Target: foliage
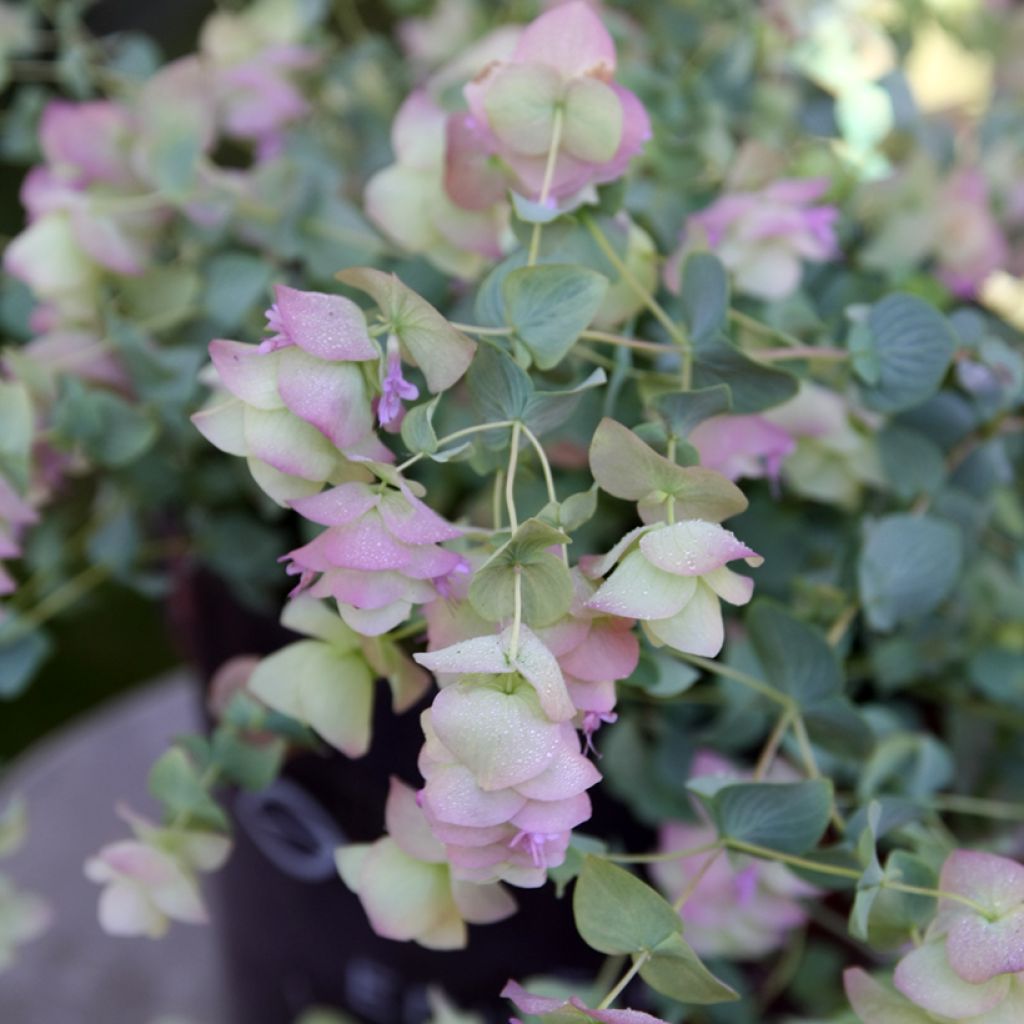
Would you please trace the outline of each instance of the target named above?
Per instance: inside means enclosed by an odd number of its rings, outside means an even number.
[[[581,941],[610,958],[602,993],[510,981],[503,992],[531,1020],[600,1022],[819,1020],[838,1012],[841,969],[852,1011],[866,1024],[1006,1021],[1024,1016],[1024,885],[1009,822],[1019,821],[1024,599],[1024,507],[1020,490],[1024,319],[1020,16],[997,5],[872,5],[826,0],[717,4],[513,4],[394,0],[375,14],[388,39],[318,2],[259,0],[210,15],[193,54],[167,63],[144,35],[91,36],[76,4],[0,4],[0,159],[24,167],[25,225],[6,243],[0,301],[0,700],[22,692],[54,646],[46,625],[112,578],[156,602],[196,563],[226,580],[237,598],[300,635],[263,659],[241,652],[215,678],[211,735],[179,738],[151,770],[159,823],[121,809],[131,833],[87,863],[108,932],[160,936],[171,923],[206,920],[199,879],[228,857],[231,824],[219,791],[268,786],[291,751],[325,744],[354,759],[371,750],[378,680],[387,680],[394,714],[421,705],[420,780],[393,778],[381,838],[340,848],[337,869],[379,935],[444,951],[465,947],[471,931],[516,914],[515,888],[568,888]],[[659,836],[652,851],[580,834],[602,783]],[[0,961],[43,917],[0,881]],[[864,971],[865,943],[875,954],[910,945],[887,982]],[[462,1011],[433,994],[436,1020],[462,1020]]]

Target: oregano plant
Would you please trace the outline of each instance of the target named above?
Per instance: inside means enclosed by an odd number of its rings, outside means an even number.
[[[1024,505],[1019,484],[1024,366],[1022,85],[1013,44],[1024,22],[999,3],[952,13],[928,3],[883,9],[831,0],[750,4],[388,2],[383,5],[257,0],[210,13],[193,54],[165,63],[141,35],[92,36],[76,5],[0,4],[1,158],[31,163],[20,192],[27,222],[6,244],[0,304],[0,699],[17,697],[55,650],[50,624],[117,583],[158,602],[214,573],[266,629],[266,651],[239,650],[212,678],[208,733],[177,737],[148,776],[155,812],[117,806],[124,832],[85,863],[106,932],[158,938],[172,926],[207,923],[206,877],[231,866],[234,792],[264,792],[305,756],[347,771],[364,758],[385,766],[386,794],[357,841],[338,841],[331,884],[353,892],[376,936],[458,957],[485,928],[509,927],[537,889],[599,961],[592,978],[522,975],[511,947],[488,1002],[461,1008],[432,991],[421,1019],[631,1023],[1006,1024],[1024,1019],[1024,867],[1019,830],[1024,674]],[[50,912],[0,876],[0,969]],[[924,69],[953,52],[975,91],[942,90]],[[0,818],[0,856],[23,839],[18,803]],[[401,714],[416,724],[414,750],[394,751],[389,726]]]

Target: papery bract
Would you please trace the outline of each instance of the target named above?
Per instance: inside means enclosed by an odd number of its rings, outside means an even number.
[[[485,924],[501,921],[515,912],[515,900],[499,885],[479,885],[455,879],[446,863],[444,846],[433,836],[412,788],[392,777],[386,810],[387,835],[372,844],[352,844],[341,847],[336,854],[338,869],[347,886],[358,895],[376,934],[400,941],[413,940],[430,949],[453,949],[465,947],[467,939],[466,923]]]
[[[443,843],[455,878],[482,883],[503,880],[521,887],[542,886],[548,870],[564,860],[571,829],[591,816],[587,791],[601,776],[581,753],[579,739],[571,722],[576,713],[555,657],[532,631],[523,625],[514,651],[511,628],[498,635],[474,637],[439,651],[414,656],[419,663],[440,674],[447,684],[421,719],[427,741],[420,755],[420,769],[426,781],[421,802],[434,835]]]
[[[135,832],[136,838],[108,844],[85,863],[85,873],[89,880],[104,886],[99,903],[99,921],[104,930],[113,935],[144,935],[156,939],[166,933],[171,920],[194,924],[207,923],[207,915],[198,886],[197,873],[214,871],[224,863],[230,851],[230,839],[217,833],[162,829],[129,812],[123,812]]]
[[[396,645],[359,636],[321,602],[305,595],[292,599],[285,608],[281,622],[289,629],[309,637],[287,646],[261,660],[248,677],[247,690],[270,707],[311,727],[316,733],[351,758],[361,757],[369,750],[376,677],[384,676],[390,685],[395,713],[405,711],[419,700],[429,683],[426,673],[407,658]]]
[[[722,415],[708,418],[697,425],[686,439],[699,453],[701,465],[721,473],[731,480],[766,477],[774,481],[778,479],[783,460],[796,449],[796,442],[789,432],[762,415]]]
[[[407,618],[413,605],[428,603],[438,596],[437,582],[466,570],[463,556],[439,547],[439,543],[460,537],[463,532],[434,513],[405,486],[398,490],[354,482],[291,503],[302,516],[328,527],[321,535],[287,555],[289,574],[300,575],[298,590],[308,590],[312,596],[336,598],[343,619],[354,631],[371,636],[386,632]]]
[[[569,199],[587,187],[619,178],[650,135],[650,122],[642,105],[633,93],[613,81],[616,63],[614,43],[592,8],[581,0],[574,0],[546,12],[524,29],[510,61],[494,63],[464,89],[469,109],[488,151],[499,158],[513,171],[512,187],[529,199]],[[455,203],[473,203],[468,183],[449,174],[449,191]],[[548,153],[553,144],[558,146],[549,176]]]
[[[828,190],[829,182],[824,179],[787,179],[778,181],[756,192],[726,194],[706,209],[689,217],[681,247],[666,266],[666,284],[675,290],[685,255],[695,247],[706,245],[716,253],[732,274],[737,289],[756,298],[774,301],[785,297],[797,290],[802,274],[802,261],[823,262],[838,256],[835,229],[838,212],[834,206],[812,204]]]
[[[512,1001],[521,1012],[544,1019],[549,1016],[556,1016],[560,1024],[595,1022],[599,1024],[668,1024],[664,1020],[642,1011],[627,1009],[594,1009],[587,1006],[579,997],[573,996],[568,999],[561,999],[531,994],[515,981],[509,980],[500,995]],[[512,1018],[509,1024],[522,1024],[517,1018]]]
[[[473,165],[471,170],[462,156],[457,157],[460,174],[469,174],[476,189],[470,201],[452,202],[444,183],[446,134],[450,155],[463,139],[446,114],[425,91],[415,91],[405,100],[392,125],[392,145],[396,162],[375,174],[366,185],[365,201],[368,217],[395,242],[412,253],[422,253],[442,270],[467,279],[476,278],[489,261],[498,260],[511,241],[509,226],[510,211],[501,174],[497,174],[497,187],[481,197],[477,182],[488,179],[486,167]],[[470,144],[465,155],[471,159],[480,147]]]
[[[753,591],[754,581],[727,568],[727,562],[741,558],[756,567],[763,559],[720,525],[699,520],[683,522],[640,527],[625,536],[605,557],[585,559],[581,564],[588,575],[597,578],[617,566],[585,606],[593,610],[640,620],[649,638],[657,645],[665,644],[682,652],[712,657],[719,653],[725,638],[719,598],[740,606],[749,602]]]

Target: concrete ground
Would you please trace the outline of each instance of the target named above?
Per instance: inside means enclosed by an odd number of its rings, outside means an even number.
[[[155,814],[155,804],[145,791],[148,769],[174,736],[199,728],[194,683],[184,674],[174,674],[116,701],[35,746],[0,779],[0,807],[15,793],[27,800],[30,825],[27,842],[14,856],[0,863],[0,870],[48,901],[56,918],[46,934],[16,951],[14,967],[0,975],[0,1023],[16,1024],[220,1024],[225,1018],[220,950],[214,928],[175,925],[161,941],[115,939],[102,934],[95,919],[98,888],[83,877],[82,863],[106,842],[127,836],[127,826],[114,815],[114,801],[123,800],[148,817]]]

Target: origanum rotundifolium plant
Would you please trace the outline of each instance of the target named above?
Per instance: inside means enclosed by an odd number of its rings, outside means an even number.
[[[200,882],[230,857],[231,821],[217,798],[223,787],[265,788],[298,750],[367,754],[378,700],[420,718],[419,775],[392,778],[377,840],[338,848],[336,869],[379,936],[458,954],[480,929],[515,916],[519,890],[542,888],[571,904],[580,941],[609,958],[593,985],[512,977],[502,991],[516,1020],[637,1024],[671,1021],[1015,1024],[1024,1019],[1024,759],[1024,504],[1020,488],[1024,307],[1024,16],[1003,3],[879,5],[843,0],[610,4],[392,0],[365,26],[369,5],[259,0],[209,15],[195,53],[167,63],[142,34],[91,35],[76,4],[0,4],[0,157],[31,166],[21,190],[28,225],[6,244],[0,316],[6,337],[0,385],[0,696],[16,697],[52,650],[48,624],[112,580],[160,600],[189,567],[214,571],[248,607],[279,615],[296,639],[269,655],[232,658],[212,682],[213,730],[178,740],[151,770],[156,818],[119,806],[127,831],[85,864],[108,933],[151,936],[209,919]],[[48,911],[0,877],[0,966],[44,925]],[[588,829],[595,791],[623,804],[656,844],[638,849]]]

